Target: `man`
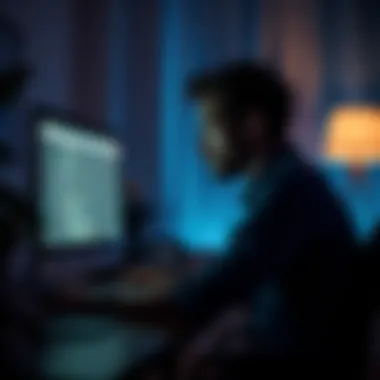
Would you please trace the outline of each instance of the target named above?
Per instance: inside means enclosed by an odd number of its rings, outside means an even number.
[[[108,303],[103,309],[134,320],[181,332],[198,330],[230,306],[245,302],[249,310],[249,366],[257,378],[265,371],[265,378],[274,378],[273,370],[281,368],[281,375],[302,375],[308,378],[319,369],[320,374],[327,375],[327,365],[334,365],[336,371],[342,370],[340,354],[347,360],[355,351],[342,339],[346,337],[340,326],[340,318],[345,314],[345,291],[350,284],[351,254],[353,239],[350,227],[340,206],[316,170],[295,153],[287,141],[288,128],[292,114],[292,101],[289,89],[278,74],[259,64],[238,62],[200,76],[190,83],[190,94],[198,103],[203,115],[202,147],[208,161],[222,180],[237,175],[246,175],[251,181],[245,196],[247,216],[240,226],[225,256],[209,272],[189,281],[174,291],[156,288],[154,292],[132,302],[125,301],[124,305]],[[240,367],[234,367],[231,374],[227,366],[223,372],[228,378],[242,378],[243,373],[232,373]],[[310,367],[311,359],[318,365],[314,368]],[[93,309],[102,310],[99,304]],[[309,367],[301,370],[308,363]]]
[[[379,274],[380,266],[380,224],[377,223],[367,243],[367,250],[363,252],[364,266],[363,284],[368,294],[368,297],[364,299],[367,305],[363,305],[363,309],[367,308],[367,315],[363,317],[367,319],[367,328],[366,333],[371,332],[371,343],[365,353],[370,357],[369,363],[370,373],[369,379],[377,379],[380,375],[380,320],[379,316],[380,306],[379,298],[380,290]]]

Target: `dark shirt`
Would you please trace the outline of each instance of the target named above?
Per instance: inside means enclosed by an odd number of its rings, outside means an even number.
[[[227,253],[211,271],[187,282],[176,296],[180,307],[196,323],[203,323],[217,316],[219,312],[235,303],[246,301],[250,305],[251,315],[252,351],[265,355],[285,355],[325,352],[335,344],[332,331],[339,322],[342,301],[350,276],[353,235],[340,203],[329,190],[323,179],[314,168],[307,164],[288,148],[275,155],[261,176],[251,185],[247,195],[247,216],[235,233]]]
[[[379,299],[380,289],[380,281],[379,277],[380,265],[380,224],[376,226],[368,244],[368,248],[366,253],[368,257],[365,264],[367,266],[369,275],[369,282],[367,283],[370,289],[371,297],[373,301],[373,305],[376,310],[380,309],[380,303]]]

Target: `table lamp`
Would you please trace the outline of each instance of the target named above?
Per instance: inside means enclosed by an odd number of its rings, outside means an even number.
[[[346,165],[354,179],[361,179],[369,166],[380,162],[380,106],[373,105],[344,105],[333,109],[326,119],[325,132],[325,138],[323,144],[323,156],[328,162],[342,164]]]

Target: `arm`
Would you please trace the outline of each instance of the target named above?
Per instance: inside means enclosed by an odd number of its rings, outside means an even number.
[[[45,298],[45,307],[49,314],[57,314],[68,311],[80,314],[89,315],[99,314],[117,319],[126,322],[135,323],[146,325],[151,328],[165,329],[171,331],[176,331],[183,328],[183,318],[180,318],[174,304],[171,300],[172,291],[166,287],[159,289],[150,285],[146,289],[145,295],[141,293],[133,297],[117,296],[117,294],[111,294],[96,296],[90,286],[76,284],[69,288],[59,289]],[[142,289],[147,285],[141,285]]]
[[[235,281],[229,273],[231,267],[228,259],[222,261],[205,273],[178,285],[164,286],[160,289],[157,285],[154,290],[148,284],[146,295],[141,294],[134,298],[111,295],[111,297],[91,297],[91,288],[78,286],[58,292],[46,299],[46,306],[50,313],[64,312],[69,310],[76,313],[91,314],[101,314],[133,323],[145,325],[151,328],[165,329],[169,332],[184,332],[194,325],[204,321],[208,321],[208,315],[211,314],[210,318],[219,311],[215,308],[216,304],[224,305],[224,297],[219,297],[234,288],[230,286],[230,281]],[[210,298],[216,301],[211,302]]]
[[[259,220],[249,220],[244,224],[224,258],[209,271],[201,276],[191,279],[178,288],[166,287],[157,290],[152,294],[131,299],[95,300],[67,300],[79,311],[105,314],[133,322],[142,323],[172,331],[202,326],[216,316],[225,308],[232,304],[242,301],[251,294],[256,284],[260,282],[260,279],[271,271],[276,271],[284,266],[299,243],[299,237],[303,236],[301,226],[293,224],[296,220],[294,209],[290,222],[286,211],[291,201],[286,195],[280,203],[274,201]]]

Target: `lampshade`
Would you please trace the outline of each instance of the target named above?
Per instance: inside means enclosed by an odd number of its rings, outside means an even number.
[[[380,162],[380,106],[346,105],[334,109],[327,117],[325,128],[325,137],[323,150],[323,154],[326,159],[332,162],[343,163],[350,166],[365,166]]]

